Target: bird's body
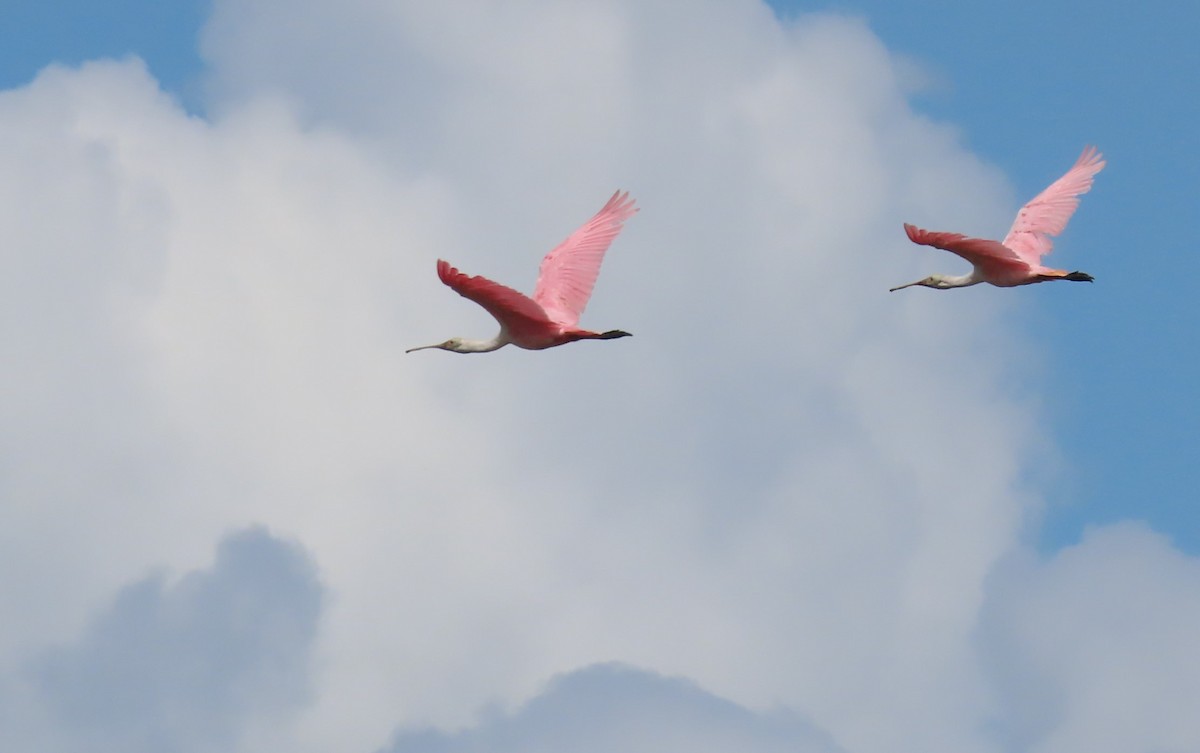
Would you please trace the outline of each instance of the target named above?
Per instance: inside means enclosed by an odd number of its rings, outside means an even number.
[[[490,340],[451,339],[443,343],[410,349],[407,353],[431,347],[461,353],[491,352],[509,344],[528,350],[539,350],[585,339],[612,339],[629,336],[627,332],[616,330],[597,332],[578,328],[576,324],[590,297],[605,253],[623,226],[623,222],[637,211],[632,199],[618,190],[596,215],[543,258],[534,294],[532,298],[484,277],[465,275],[442,259],[437,262],[438,276],[444,284],[486,309],[500,324],[500,332]]]
[[[903,225],[908,236],[914,243],[931,246],[952,252],[970,262],[974,267],[969,274],[960,276],[934,275],[912,283],[890,289],[894,291],[911,286],[922,286],[940,289],[969,286],[985,282],[1000,287],[1010,287],[1054,280],[1092,281],[1092,276],[1082,272],[1070,272],[1043,266],[1040,259],[1052,250],[1052,237],[1061,233],[1078,205],[1078,196],[1090,190],[1094,177],[1105,165],[1102,157],[1094,148],[1088,147],[1070,170],[1022,208],[1003,242],[969,237],[956,233],[927,231],[909,224]]]

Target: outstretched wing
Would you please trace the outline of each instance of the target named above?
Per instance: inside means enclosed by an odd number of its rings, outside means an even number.
[[[1029,265],[1017,255],[1015,251],[996,241],[971,237],[956,233],[930,231],[905,223],[904,228],[910,240],[918,244],[930,246],[952,252],[978,267],[985,273],[1022,272],[1029,270]]]
[[[481,276],[470,276],[462,273],[444,260],[438,260],[437,269],[439,277],[443,283],[464,297],[477,303],[490,313],[502,327],[515,334],[544,328],[551,323],[541,306],[520,292]]]
[[[1039,266],[1041,257],[1050,252],[1053,244],[1051,238],[1060,234],[1078,206],[1078,196],[1090,190],[1094,177],[1106,164],[1101,155],[1094,147],[1087,147],[1071,169],[1021,209],[1003,243],[1014,251],[1031,266]]]
[[[541,263],[533,300],[544,309],[549,318],[564,327],[575,327],[590,297],[605,253],[622,228],[624,221],[638,211],[627,192],[617,191],[597,214],[546,255]]]

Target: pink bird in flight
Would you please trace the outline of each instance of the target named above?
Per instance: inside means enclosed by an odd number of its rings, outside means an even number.
[[[970,237],[956,233],[928,231],[906,223],[903,227],[912,242],[951,251],[974,265],[971,273],[960,276],[935,274],[918,281],[892,288],[892,292],[912,286],[923,286],[941,290],[969,286],[984,282],[1003,288],[1055,280],[1093,281],[1093,277],[1083,272],[1068,272],[1043,266],[1040,259],[1050,252],[1053,244],[1051,238],[1062,232],[1079,203],[1078,196],[1090,190],[1094,177],[1106,164],[1094,147],[1087,147],[1070,170],[1022,208],[1003,242]]]
[[[617,330],[595,332],[578,328],[577,322],[591,296],[605,253],[622,228],[624,221],[638,211],[626,192],[617,191],[599,212],[544,257],[532,298],[484,277],[463,274],[444,260],[438,260],[437,269],[440,280],[462,296],[479,304],[498,321],[501,331],[491,340],[474,340],[456,337],[442,343],[409,349],[409,353],[424,349],[441,349],[458,353],[480,353],[494,351],[508,344],[529,350],[540,350],[584,339],[606,340],[630,336],[628,332]]]

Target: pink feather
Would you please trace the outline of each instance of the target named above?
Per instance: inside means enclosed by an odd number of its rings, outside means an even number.
[[[638,211],[628,193],[617,191],[597,214],[546,255],[541,264],[533,298],[551,320],[564,327],[575,327],[590,298],[606,251],[623,227],[623,222]]]
[[[1094,147],[1087,147],[1070,170],[1022,207],[1003,242],[1005,246],[1011,249],[1024,261],[1032,267],[1038,266],[1042,257],[1051,251],[1053,244],[1051,238],[1060,234],[1079,205],[1078,197],[1091,189],[1094,177],[1106,164]]]

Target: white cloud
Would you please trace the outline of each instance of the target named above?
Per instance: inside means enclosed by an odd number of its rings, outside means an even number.
[[[1200,700],[1200,603],[1200,562],[1173,549],[1167,540],[1140,525],[1127,523],[1088,531],[1082,542],[1042,561],[1029,556],[1018,556],[997,570],[985,606],[981,642],[999,699],[998,729],[1009,750],[1040,752],[1065,750],[1182,752],[1193,750],[1200,739],[1200,721],[1192,711]]]
[[[512,714],[495,713],[474,727],[451,734],[433,730],[401,731],[386,749],[386,753],[536,753],[568,750],[588,753],[741,753],[841,753],[841,749],[806,721],[789,712],[756,713],[708,693],[683,679],[666,677],[620,665],[601,663],[553,678],[548,688]]]
[[[277,724],[305,703],[312,692],[307,662],[315,635],[322,593],[314,570],[303,549],[275,538],[263,530],[250,529],[224,538],[211,569],[191,572],[168,586],[162,576],[152,576],[126,586],[88,627],[77,644],[45,649],[5,683],[6,701],[0,714],[5,749],[92,751],[203,751],[229,749],[256,724]],[[30,708],[41,725],[31,724],[24,711]]]
[[[851,751],[992,751],[1000,743],[981,730],[995,712],[996,692],[976,637],[990,573],[1019,547],[1019,530],[1039,501],[1025,483],[1045,444],[1022,386],[1038,376],[1008,323],[1010,307],[1042,290],[885,293],[888,286],[961,263],[907,243],[899,222],[952,222],[965,231],[1002,229],[1014,202],[1000,175],[961,149],[952,131],[909,111],[906,72],[860,22],[815,15],[782,25],[758,2],[705,2],[686,13],[660,2],[476,4],[251,0],[217,3],[204,44],[213,66],[211,119],[189,118],[134,61],[49,70],[30,86],[0,96],[0,249],[5,261],[0,333],[13,352],[0,396],[5,550],[14,562],[1,577],[0,669],[80,633],[116,590],[154,566],[193,570],[227,529],[261,521],[311,549],[332,594],[318,639],[315,700],[294,726],[262,733],[274,748],[372,750],[398,726],[471,724],[482,705],[523,703],[554,673],[610,659],[691,681],[748,710],[791,707]],[[643,208],[613,245],[583,326],[632,330],[633,339],[467,358],[402,349],[452,335],[489,336],[495,323],[436,281],[436,257],[529,290],[541,255],[596,210],[615,187],[629,188]]]

